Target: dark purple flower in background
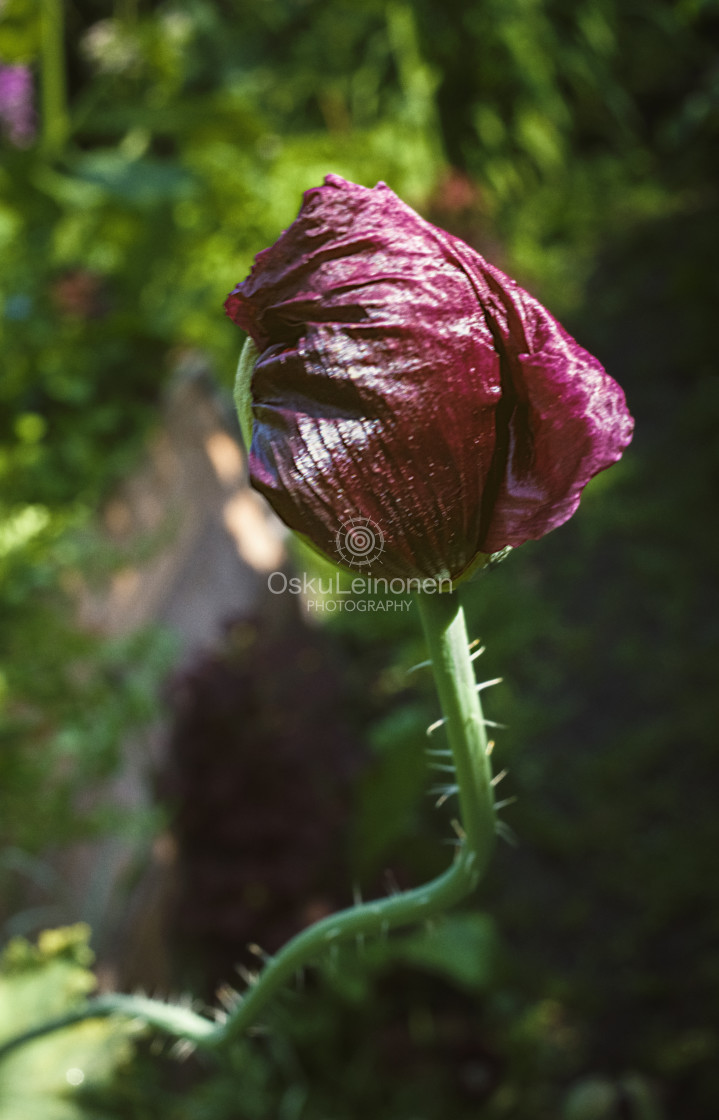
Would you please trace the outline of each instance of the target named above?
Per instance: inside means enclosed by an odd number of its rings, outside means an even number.
[[[4,65],[0,63],[0,128],[16,147],[27,147],[33,142],[36,132],[36,122],[33,92],[33,80],[29,67],[22,65]]]
[[[384,536],[384,551],[366,565],[370,575],[459,579],[491,555],[539,537],[566,521],[577,507],[582,489],[593,476],[616,461],[630,441],[633,427],[622,390],[538,302],[466,244],[426,222],[382,183],[371,190],[329,175],[323,186],[306,192],[299,216],[273,246],[257,256],[251,275],[227,297],[226,311],[250,336],[257,350],[250,386],[252,414],[251,479],[282,519],[337,561],[334,543],[341,525],[368,519]]]

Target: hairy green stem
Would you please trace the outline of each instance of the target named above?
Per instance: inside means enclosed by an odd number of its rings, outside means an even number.
[[[432,663],[432,669],[445,723],[445,729],[457,776],[461,823],[466,836],[466,853],[474,856],[477,880],[483,872],[492,850],[495,833],[494,797],[491,782],[492,778],[486,729],[472,662],[463,611],[456,592],[449,595],[423,595],[417,597],[424,631]]]
[[[302,969],[322,958],[330,947],[348,939],[382,934],[393,928],[417,923],[441,912],[473,892],[488,862],[495,836],[495,812],[485,726],[471,660],[463,612],[456,594],[420,595],[417,600],[429,651],[453,765],[460,807],[459,835],[454,861],[447,871],[426,885],[380,900],[367,902],[324,918],[300,933],[271,958],[240,1001],[219,1024],[185,1008],[130,995],[103,995],[62,1019],[40,1027],[0,1047],[0,1053],[47,1032],[88,1018],[121,1015],[137,1018],[163,1032],[180,1037],[203,1048],[214,1049],[239,1036],[257,1020],[275,994]]]

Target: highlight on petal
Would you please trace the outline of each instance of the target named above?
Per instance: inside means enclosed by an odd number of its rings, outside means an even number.
[[[346,523],[370,522],[382,534],[382,552],[357,561],[369,575],[460,579],[495,553],[542,536],[571,517],[588,479],[620,458],[634,427],[621,388],[539,303],[467,245],[424,220],[382,183],[369,190],[330,174],[321,187],[307,191],[298,217],[271,247],[258,255],[250,275],[227,297],[226,312],[250,336],[254,348],[242,359],[237,392],[244,430],[251,424],[250,471],[253,485],[265,495],[281,518],[337,563],[337,531]]]

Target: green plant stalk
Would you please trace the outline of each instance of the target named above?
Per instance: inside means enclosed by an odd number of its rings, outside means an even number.
[[[486,731],[471,659],[463,611],[456,593],[437,595],[420,594],[417,600],[427,643],[458,787],[460,814],[456,855],[449,869],[426,885],[380,900],[367,902],[326,917],[298,934],[273,957],[268,958],[260,974],[222,1022],[215,1022],[187,1008],[131,995],[111,994],[98,997],[72,1013],[7,1042],[0,1053],[46,1033],[92,1017],[128,1016],[205,1049],[216,1049],[245,1032],[257,1020],[275,994],[303,968],[316,962],[334,945],[349,939],[383,934],[394,928],[421,922],[441,912],[468,896],[476,887],[491,855],[495,834],[495,812]]]
[[[473,666],[464,616],[457,592],[446,595],[424,595],[416,597],[432,664],[432,670],[445,722],[445,728],[457,777],[461,824],[466,836],[467,858],[472,854],[476,867],[477,881],[484,871],[493,847],[496,830],[492,777],[486,728]]]
[[[42,145],[46,155],[55,156],[63,149],[69,133],[69,116],[67,102],[66,66],[64,38],[63,0],[41,0],[41,43],[40,47],[41,67]]]

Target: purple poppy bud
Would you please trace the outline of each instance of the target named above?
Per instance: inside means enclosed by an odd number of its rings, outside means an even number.
[[[424,221],[383,183],[370,190],[329,174],[323,186],[307,191],[298,217],[273,246],[258,255],[249,278],[235,288],[225,303],[229,316],[248,333],[255,347],[247,384],[238,385],[239,398],[252,399],[251,480],[283,520],[334,560],[361,566],[371,575],[457,580],[498,552],[544,535],[570,518],[589,479],[618,459],[631,439],[633,424],[621,389],[534,298],[463,242]],[[344,526],[350,554],[337,543]]]
[[[7,133],[12,143],[19,147],[26,147],[34,140],[36,129],[36,123],[33,102],[33,82],[31,73],[28,67],[23,65],[8,66],[0,64],[0,128]]]

